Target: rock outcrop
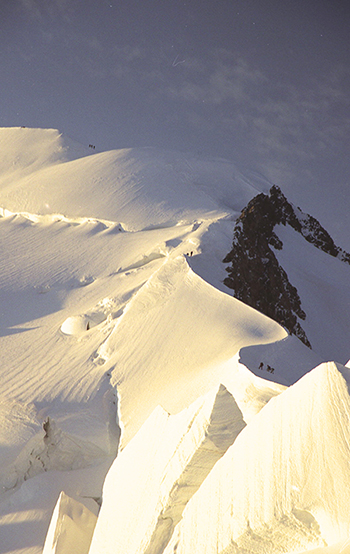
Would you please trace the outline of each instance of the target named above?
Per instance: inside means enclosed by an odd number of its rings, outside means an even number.
[[[314,217],[304,213],[289,202],[277,186],[273,186],[267,194],[262,193],[253,198],[242,211],[234,229],[233,248],[222,262],[232,264],[227,268],[228,276],[224,281],[225,285],[234,290],[234,296],[240,300],[253,307],[280,323],[291,333],[296,335],[308,347],[312,347],[300,322],[306,318],[297,289],[290,283],[287,273],[280,265],[274,251],[283,249],[283,244],[275,232],[275,226],[280,225],[288,225],[303,236],[307,241],[328,254],[350,264],[350,255],[335,245],[329,234]]]

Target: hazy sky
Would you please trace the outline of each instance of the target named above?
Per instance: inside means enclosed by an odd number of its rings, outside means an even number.
[[[239,167],[259,170],[289,193],[292,201],[303,203],[302,208],[312,212],[314,200],[324,194],[324,212],[339,214],[340,222],[333,224],[341,230],[350,207],[350,155],[350,4],[347,0],[0,0],[1,126],[20,125],[57,128],[84,144],[94,143],[97,150],[137,146],[157,146],[234,159]],[[316,216],[323,218],[322,207],[318,206]]]

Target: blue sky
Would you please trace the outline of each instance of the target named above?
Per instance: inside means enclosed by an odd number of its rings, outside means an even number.
[[[341,231],[349,207],[350,51],[348,33],[350,18],[350,2],[335,0],[82,0],[2,0],[0,5],[1,77],[0,126],[20,125],[57,128],[84,144],[95,144],[97,150],[137,146],[151,146],[192,151],[199,154],[224,157],[234,160],[240,168],[260,171],[290,195],[292,200],[322,219],[339,216],[340,222],[333,221],[334,231]],[[322,194],[325,203],[317,201]]]

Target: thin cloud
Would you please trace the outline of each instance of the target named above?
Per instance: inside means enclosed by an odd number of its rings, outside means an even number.
[[[217,50],[206,59],[191,59],[175,69],[176,73],[169,77],[164,87],[158,92],[180,105],[183,113],[187,112],[188,125],[218,138],[223,142],[223,138],[230,141],[239,157],[250,159],[255,158],[258,165],[264,169],[268,177],[273,179],[293,180],[298,172],[302,172],[306,180],[311,178],[310,168],[316,163],[331,166],[331,160],[343,153],[345,158],[350,138],[349,98],[347,93],[349,74],[347,68],[339,66],[329,73],[316,76],[299,86],[277,75],[273,79],[247,63],[243,58],[224,51]]]
[[[177,83],[175,79],[171,79],[165,91],[171,98],[192,102],[203,102],[209,104],[219,105],[229,101],[237,102],[241,102],[245,99],[248,87],[255,85],[261,84],[265,79],[262,73],[258,70],[250,68],[246,62],[241,58],[237,57],[225,50],[214,50],[207,61],[190,58],[183,63],[181,68],[183,77],[181,82]]]

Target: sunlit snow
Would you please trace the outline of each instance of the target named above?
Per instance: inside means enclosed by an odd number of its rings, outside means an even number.
[[[350,458],[348,368],[342,366],[349,358],[349,269],[281,230],[286,247],[279,255],[299,289],[309,317],[304,324],[315,348],[311,351],[276,322],[236,299],[224,285],[225,267],[222,260],[230,249],[235,221],[243,207],[259,192],[266,192],[271,184],[246,178],[231,162],[150,148],[95,153],[51,129],[0,128],[0,331],[2,360],[0,366],[0,554],[116,554],[205,554],[298,552],[331,547],[330,553],[346,552],[350,535],[349,498]]]

